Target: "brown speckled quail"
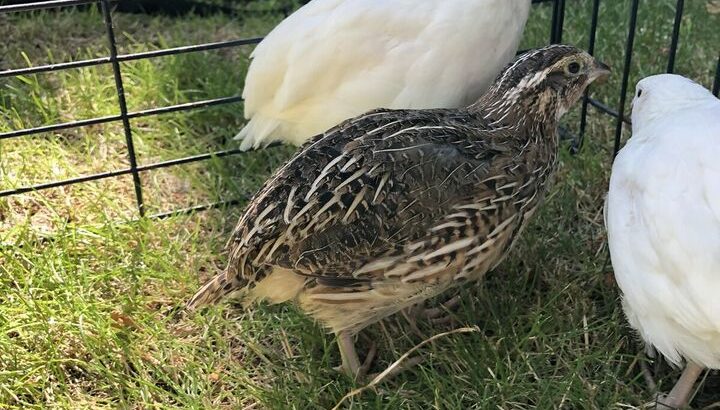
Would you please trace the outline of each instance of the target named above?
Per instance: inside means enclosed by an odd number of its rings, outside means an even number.
[[[378,109],[344,122],[305,144],[289,163],[276,172],[250,201],[230,240],[230,261],[227,270],[210,281],[187,303],[190,310],[212,303],[233,292],[241,290],[246,304],[263,299],[272,303],[292,301],[337,335],[345,371],[356,377],[362,369],[351,337],[368,325],[457,285],[481,279],[484,274],[499,264],[542,201],[556,166],[558,147],[557,127],[559,118],[581,97],[586,87],[598,77],[609,75],[609,68],[581,50],[570,46],[554,45],[524,53],[503,71],[490,89],[478,102],[464,109],[401,110]]]

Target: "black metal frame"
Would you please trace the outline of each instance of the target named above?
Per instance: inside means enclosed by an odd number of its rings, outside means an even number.
[[[131,119],[180,111],[184,111],[240,102],[241,96],[231,96],[138,111],[128,112],[123,86],[122,62],[186,53],[257,44],[262,38],[251,38],[201,44],[129,54],[118,54],[116,44],[111,9],[109,0],[54,0],[14,5],[0,6],[0,14],[100,3],[110,50],[110,56],[91,59],[0,71],[0,78],[108,64],[112,66],[119,106],[119,114],[0,133],[0,140],[54,131],[112,122],[122,122],[129,161],[128,168],[0,191],[0,198],[13,195],[126,175],[132,175],[139,217],[161,218],[239,203],[239,199],[196,206],[165,213],[146,215],[140,174],[146,171],[206,160],[211,158],[242,154],[238,148],[180,158],[144,165],[138,165],[134,147]],[[637,21],[639,0],[633,0],[631,5],[629,27],[625,50],[625,59],[622,70],[621,94],[616,109],[585,95],[581,111],[580,136],[576,149],[581,146],[587,123],[588,106],[593,106],[602,113],[612,116],[616,119],[615,139],[613,157],[617,154],[620,147],[623,126],[630,123],[625,113],[626,102]],[[565,0],[532,0],[533,3],[553,2],[552,21],[550,31],[550,43],[562,42],[565,8]],[[684,7],[684,0],[677,0],[675,18],[667,68],[667,72],[673,72],[679,40],[679,33]],[[595,48],[600,0],[593,0],[592,17],[588,50],[592,55]],[[720,59],[719,55],[713,91],[716,96],[720,91]]]

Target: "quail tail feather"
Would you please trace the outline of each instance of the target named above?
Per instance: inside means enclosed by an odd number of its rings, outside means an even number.
[[[248,285],[247,281],[242,280],[239,276],[225,271],[212,279],[198,290],[192,298],[187,303],[185,308],[189,311],[194,311],[201,307],[208,305],[215,304],[230,294]]]

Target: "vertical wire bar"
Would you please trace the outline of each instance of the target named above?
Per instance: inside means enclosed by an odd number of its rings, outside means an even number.
[[[589,36],[588,53],[593,56],[595,52],[595,46],[597,34],[599,10],[600,0],[593,0],[590,32]],[[580,132],[578,141],[576,145],[573,149],[574,152],[578,152],[582,147],[587,125],[587,121],[589,101],[589,90],[586,90],[584,95],[581,113]]]
[[[620,98],[617,111],[618,115],[616,125],[614,146],[613,153],[613,160],[618,152],[620,147],[621,137],[624,123],[625,113],[626,96],[628,87],[632,60],[632,54],[634,46],[634,42],[636,31],[639,0],[633,0],[631,7],[628,36],[625,48],[625,59],[624,64]]]
[[[101,0],[101,6],[109,42],[110,58],[114,76],[120,111],[120,115],[122,120],[128,155],[130,168],[132,175],[137,204],[140,216],[143,217],[145,213],[140,176],[137,167],[137,160],[133,141],[132,132],[129,119],[120,66],[117,56],[118,56],[111,12],[108,0]]]
[[[684,0],[677,0],[676,11],[674,23],[668,62],[667,71],[669,74],[674,72],[676,56],[677,52],[680,34],[680,28],[681,26],[684,8]]]
[[[716,69],[714,82],[713,89],[713,94],[720,97],[720,56],[719,54]]]
[[[555,38],[556,32],[555,27],[557,23],[558,14],[559,0],[553,0],[553,4],[552,17],[550,31],[550,43],[553,44],[555,43]]]
[[[553,0],[553,8],[551,25],[550,38],[550,44],[556,44],[562,42],[562,30],[564,23],[564,14],[565,4],[564,0]]]
[[[557,23],[555,27],[556,31],[555,40],[556,38],[556,43],[562,43],[565,13],[565,0],[558,0],[559,5],[558,8],[558,16]]]

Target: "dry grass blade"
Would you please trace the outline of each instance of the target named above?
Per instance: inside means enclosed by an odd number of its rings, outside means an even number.
[[[709,0],[706,6],[708,13],[713,14],[720,14],[720,0]]]
[[[425,345],[441,338],[455,334],[464,333],[480,332],[480,329],[476,326],[472,327],[465,327],[437,334],[421,342],[409,350],[374,378],[365,386],[355,389],[349,392],[334,406],[332,410],[337,410],[347,399],[360,394],[366,390],[372,388],[384,380],[395,369],[413,353]]]

